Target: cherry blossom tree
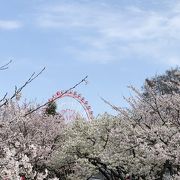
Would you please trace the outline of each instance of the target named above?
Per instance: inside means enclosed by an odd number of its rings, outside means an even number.
[[[7,104],[0,108],[0,148],[1,146],[0,155],[0,173],[2,177],[7,176],[12,179],[17,179],[21,176],[25,175],[27,179],[39,179],[44,173],[47,177],[50,174],[54,174],[54,178],[55,177],[54,173],[48,173],[48,162],[51,158],[51,154],[55,151],[57,147],[56,145],[59,138],[63,139],[62,128],[63,130],[64,125],[60,118],[58,118],[51,116],[45,116],[42,111],[38,111],[28,116],[24,116],[28,109],[36,108],[35,107],[24,105],[21,108],[16,101],[8,101]]]
[[[69,124],[65,131],[65,141],[57,153],[54,154],[54,159],[52,167],[56,167],[59,169],[67,169],[67,179],[89,179],[95,174],[100,173],[108,180],[114,180],[118,179],[123,180],[127,179],[156,180],[174,179],[176,180],[180,179],[180,153],[179,149],[180,145],[180,94],[175,92],[172,94],[157,94],[153,88],[149,86],[147,90],[150,96],[151,101],[145,98],[143,94],[131,86],[131,88],[135,93],[134,97],[128,99],[130,107],[126,109],[123,109],[112,106],[115,110],[119,112],[119,116],[113,116],[106,114],[97,119],[90,122],[77,121],[73,124]]]
[[[91,121],[78,120],[65,124],[57,114],[50,115],[44,112],[49,102],[39,105],[24,103],[19,104],[19,96],[23,88],[42,72],[31,76],[20,88],[16,87],[13,95],[7,97],[6,93],[0,102],[0,179],[19,180],[21,176],[31,180],[45,180],[49,179],[70,180],[81,180],[90,179],[100,173],[106,180],[165,180],[167,179],[180,180],[180,153],[179,149],[180,145],[180,95],[179,91],[171,91],[171,93],[157,93],[156,87],[146,82],[146,90],[148,97],[143,92],[139,91],[133,87],[130,87],[134,93],[134,96],[127,99],[129,106],[128,108],[119,108],[104,100],[107,103],[118,112],[117,116],[110,115],[106,113]],[[165,82],[168,89],[174,88],[174,81]],[[86,77],[84,79],[68,90],[71,90],[81,83],[85,81]],[[0,70],[6,69],[6,66],[1,66]]]
[[[0,179],[7,180],[19,180],[21,176],[27,179],[31,180],[56,179],[60,179],[62,174],[65,172],[59,172],[56,167],[50,166],[52,159],[52,155],[61,147],[61,142],[65,141],[64,129],[66,125],[62,120],[60,116],[56,115],[50,115],[45,112],[46,107],[49,103],[48,101],[41,105],[35,105],[37,104],[19,102],[21,91],[44,71],[44,67],[39,73],[33,73],[27,81],[20,87],[15,87],[14,93],[8,97],[8,93],[6,93],[0,101]],[[71,90],[75,88],[80,84],[86,80],[87,76],[86,77],[69,89],[67,91]],[[12,61],[0,67],[0,70],[5,70]]]
[[[157,95],[158,94],[172,94],[173,92],[180,93],[180,67],[175,67],[177,68],[172,68],[166,71],[161,75],[157,75],[153,77],[150,79],[147,78],[145,81],[143,88],[142,87],[143,91],[145,97],[148,98],[149,94],[147,93],[149,92],[145,90],[148,89],[149,86],[153,88]],[[171,83],[171,86],[169,86],[169,83]]]

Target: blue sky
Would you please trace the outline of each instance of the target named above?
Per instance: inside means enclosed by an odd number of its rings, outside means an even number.
[[[76,89],[86,97],[96,114],[101,113],[106,111],[111,112],[110,108],[100,100],[101,96],[118,106],[125,106],[125,102],[122,97],[131,95],[127,85],[133,85],[139,89],[142,85],[145,78],[150,77],[163,72],[167,69],[180,64],[180,1],[174,0],[36,0],[26,1],[22,0],[4,1],[0,0],[1,4],[0,9],[0,64],[13,60],[8,70],[0,72],[1,94],[8,92],[10,95],[15,85],[19,86],[29,77],[32,72],[41,70],[45,66],[46,70],[42,75],[23,91],[23,97],[29,100],[35,100],[40,103],[44,102],[58,90],[67,89],[87,75],[89,76],[87,85],[81,85]]]

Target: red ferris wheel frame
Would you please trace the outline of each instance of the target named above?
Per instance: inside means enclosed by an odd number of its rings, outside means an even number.
[[[55,95],[54,94],[50,100],[49,98],[50,103],[52,101],[56,101],[58,99],[66,97],[70,97],[76,100],[83,108],[85,112],[88,119],[88,120],[92,120],[93,118],[93,112],[90,105],[88,104],[88,100],[87,102],[83,96],[82,98],[82,95],[77,93],[76,91],[57,91]]]

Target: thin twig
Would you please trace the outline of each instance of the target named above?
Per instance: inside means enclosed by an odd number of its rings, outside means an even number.
[[[35,79],[41,74],[43,74],[41,73],[45,70],[45,66],[40,72],[36,74],[35,72],[31,75],[29,79],[19,88],[18,89],[15,85],[15,93],[9,98],[12,99],[17,95],[17,94],[21,92],[23,88],[33,81]]]
[[[13,61],[11,59],[10,61],[2,66],[0,66],[0,70],[3,70],[8,69],[8,65]]]
[[[113,109],[116,111],[121,112],[119,108],[114,105],[113,105],[108,101],[102,97],[100,97],[102,101],[108,105]]]
[[[60,98],[65,94],[74,89],[82,83],[84,82],[88,82],[85,80],[89,77],[87,76],[84,78],[79,82],[72,87],[65,91],[58,97],[53,99],[51,102],[53,102],[57,100],[59,98]],[[49,104],[49,101],[48,101],[43,104],[32,110],[31,110],[24,115],[25,117],[40,109],[43,107],[44,107]]]
[[[1,102],[5,100],[8,93],[6,93],[0,101]]]
[[[35,72],[31,75],[29,79],[20,87],[18,89],[15,85],[15,90],[11,97],[8,99],[12,99],[11,100],[17,96],[25,87],[35,79],[41,74],[43,74],[41,73],[45,70],[45,66],[40,72],[36,74]],[[0,102],[4,101],[5,102],[1,104],[0,107],[1,107],[7,104],[8,100],[7,98],[6,100],[7,93],[6,93],[2,100]]]

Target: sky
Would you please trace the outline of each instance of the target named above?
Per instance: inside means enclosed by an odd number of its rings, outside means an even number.
[[[44,66],[47,69],[35,80],[22,91],[22,98],[39,103],[43,103],[59,90],[64,90],[68,89],[88,75],[88,84],[82,84],[75,89],[84,96],[88,101],[96,115],[105,112],[111,112],[111,108],[99,98],[102,97],[109,101],[114,105],[124,107],[126,103],[123,97],[129,97],[131,93],[127,86],[132,85],[137,88],[141,89],[145,78],[150,78],[155,75],[162,74],[165,70],[180,65],[180,0],[33,0],[29,1],[19,0],[0,0],[0,66],[12,59],[12,62],[7,70],[1,72],[0,80],[1,84],[1,96],[7,92],[9,96],[13,93],[15,85],[19,87],[26,81],[33,72],[39,72]]]

